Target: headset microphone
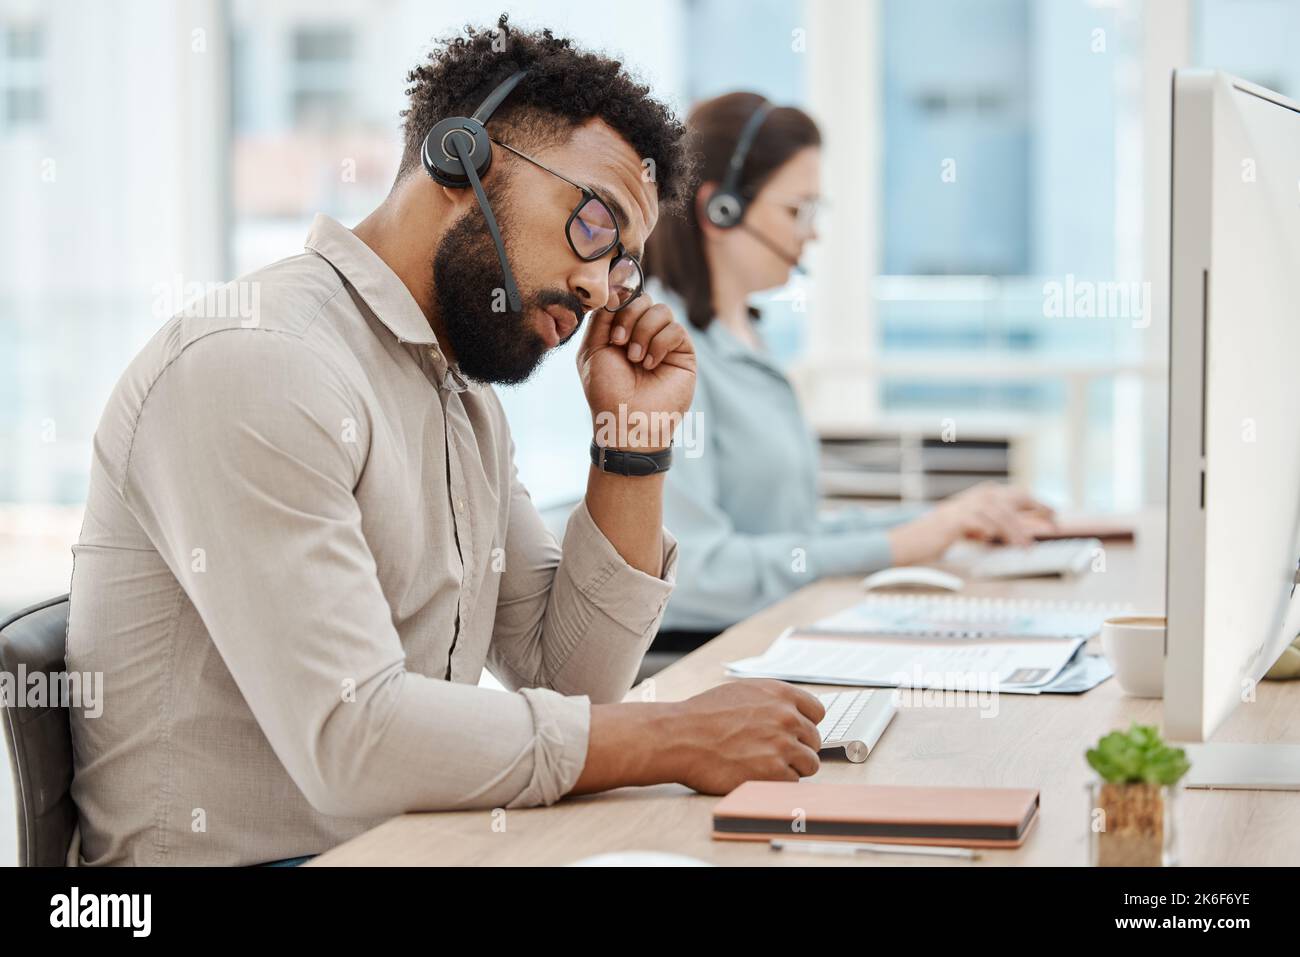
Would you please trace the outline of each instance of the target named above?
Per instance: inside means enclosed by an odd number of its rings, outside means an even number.
[[[513,311],[517,313],[522,312],[522,302],[507,255],[497,222],[477,174],[469,160],[469,156],[461,137],[454,137],[451,142],[458,157],[465,165],[469,181],[482,211],[495,246],[502,269],[507,297]]]
[[[495,246],[502,269],[507,297],[514,312],[523,312],[522,300],[510,266],[498,225],[480,180],[492,164],[492,146],[485,124],[501,103],[526,75],[527,70],[519,70],[504,81],[480,104],[471,117],[455,116],[440,120],[427,135],[421,149],[423,166],[430,177],[442,185],[455,188],[471,187],[484,217]]]
[[[744,231],[752,236],[777,256],[788,264],[799,275],[807,275],[807,270],[801,265],[800,261],[781,248],[772,240],[755,229],[747,223],[739,224]]]

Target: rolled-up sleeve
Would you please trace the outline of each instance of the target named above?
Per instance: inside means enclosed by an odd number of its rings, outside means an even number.
[[[631,687],[646,650],[656,634],[676,578],[677,542],[665,529],[662,533],[662,577],[657,578],[629,565],[595,524],[583,500],[572,511],[561,547],[547,529],[515,473],[504,570],[488,667],[508,687],[542,686],[567,695],[583,695],[598,703],[620,701]]]
[[[198,612],[219,654],[271,747],[307,800],[322,813],[350,817],[389,815],[410,810],[536,805],[553,802],[573,787],[585,759],[591,701],[542,689],[511,693],[457,684],[410,671],[366,538],[354,489],[364,466],[371,428],[362,405],[324,355],[312,354],[293,336],[271,329],[228,329],[192,342],[157,378],[142,406],[121,483],[121,493]]]

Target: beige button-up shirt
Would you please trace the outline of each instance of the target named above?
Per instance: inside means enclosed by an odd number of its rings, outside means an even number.
[[[421,310],[398,277],[350,229],[318,215],[302,254],[275,264],[167,322],[117,383],[96,433],[86,516],[73,562],[67,668],[104,674],[104,708],[98,719],[71,711],[82,863],[247,864],[321,852],[401,811],[547,805],[571,790],[585,763],[591,702],[618,701],[629,688],[669,597],[676,560],[675,542],[665,530],[662,580],[628,566],[579,503],[570,518],[561,548],[547,531],[514,469],[509,425],[492,389],[465,381],[445,360]],[[486,665],[513,693],[476,687]]]

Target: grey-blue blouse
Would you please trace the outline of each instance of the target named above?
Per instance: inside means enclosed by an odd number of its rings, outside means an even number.
[[[869,509],[851,506],[826,515],[819,512],[817,441],[804,418],[789,380],[764,350],[754,350],[716,320],[705,331],[688,324],[682,300],[656,283],[649,290],[656,300],[666,302],[691,335],[698,359],[698,377],[689,422],[683,422],[666,482],[664,524],[678,538],[678,577],[662,624],[663,629],[722,630],[822,576],[870,572],[892,564],[886,529],[918,514],[913,507]]]

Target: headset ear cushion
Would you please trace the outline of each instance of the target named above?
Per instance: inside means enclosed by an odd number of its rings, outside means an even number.
[[[441,121],[432,128],[426,137],[422,147],[422,160],[425,170],[437,182],[448,187],[465,187],[470,181],[451,143],[451,137],[459,137],[469,148],[469,159],[476,172],[481,179],[490,167],[492,160],[492,146],[484,125],[470,117],[450,117]]]
[[[733,193],[720,190],[712,195],[706,205],[706,215],[711,223],[720,228],[731,228],[737,225],[743,217],[744,205],[740,197]]]

